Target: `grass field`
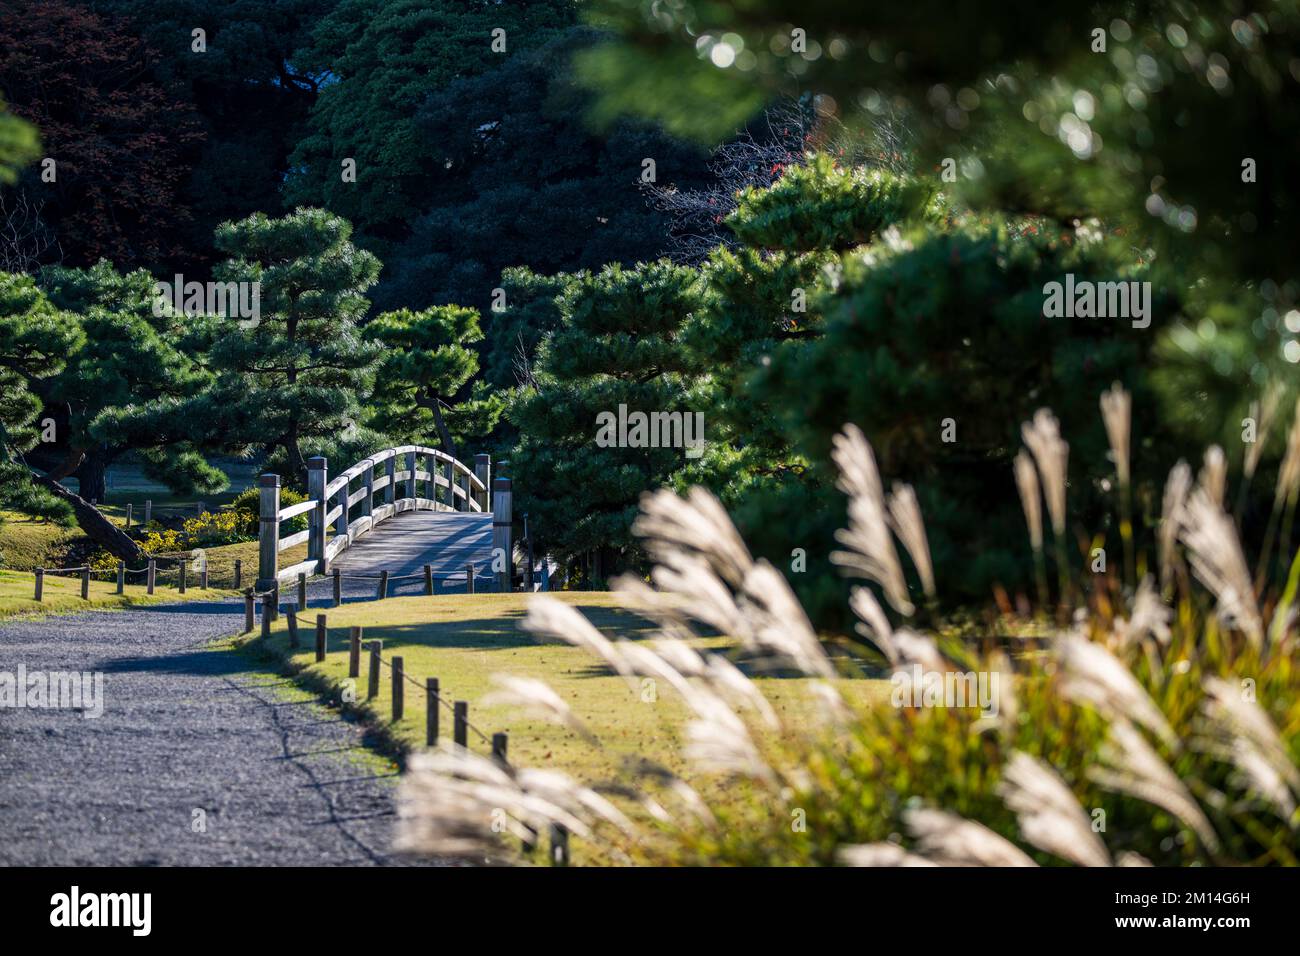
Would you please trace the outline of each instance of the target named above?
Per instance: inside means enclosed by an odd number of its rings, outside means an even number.
[[[46,575],[43,587],[43,600],[38,604],[34,599],[34,576],[29,572],[0,570],[0,619],[18,616],[30,616],[93,609],[117,608],[175,601],[205,600],[232,595],[236,592],[213,589],[199,590],[193,581],[183,596],[172,587],[156,586],[154,596],[149,596],[144,585],[128,585],[121,596],[117,594],[115,582],[102,575],[90,582],[88,600],[80,597],[80,580],[78,576]]]
[[[363,627],[363,640],[382,640],[384,659],[402,656],[406,673],[419,680],[420,688],[406,684],[404,719],[392,723],[391,672],[382,667],[379,697],[366,701],[368,656],[364,651],[355,696],[372,720],[406,746],[423,747],[426,733],[424,678],[437,676],[444,701],[467,700],[470,722],[488,735],[501,730],[509,733],[509,759],[514,765],[561,769],[590,784],[613,778],[622,758],[648,758],[685,774],[679,735],[685,708],[670,690],[647,703],[640,690],[607,670],[584,651],[562,644],[540,644],[518,628],[531,595],[521,593],[406,597],[348,605],[327,611],[327,657],[317,665],[314,652],[314,614],[300,624],[302,646],[297,652],[288,647],[287,623],[283,617],[273,625],[269,648],[258,637],[248,647],[264,648],[293,662],[305,680],[334,686],[347,679],[349,629],[354,625]],[[493,688],[490,675],[497,672],[543,679],[557,692],[604,745],[597,750],[572,731],[535,719],[507,705],[485,706],[480,702]],[[559,592],[552,596],[578,607],[597,627],[612,637],[648,637],[647,623],[618,606],[617,596],[608,592]],[[810,703],[799,679],[759,678],[757,683],[787,725],[795,725]],[[888,693],[887,681],[843,681],[840,691],[863,702]],[[451,736],[452,714],[446,707],[440,711],[440,736]],[[469,744],[474,751],[489,753],[491,747],[471,730]],[[701,643],[718,649],[728,646],[725,638],[710,638]],[[575,862],[591,850],[575,848]],[[714,787],[696,782],[705,794]]]
[[[0,511],[0,568],[30,570],[40,566],[60,566],[71,562],[66,560],[70,546],[87,541],[77,526],[65,527],[50,522],[35,520],[14,512]],[[128,463],[111,466],[108,472],[108,501],[98,504],[106,518],[124,527],[127,503],[133,505],[133,528],[143,520],[145,501],[152,501],[152,516],[160,520],[197,515],[199,500],[193,497],[179,497],[145,476],[140,466]],[[257,470],[253,465],[239,462],[216,462],[229,478],[230,486],[224,493],[203,497],[202,502],[210,512],[229,502],[254,482]],[[77,481],[70,478],[65,483],[72,491],[77,491]],[[254,542],[252,552],[255,560],[256,546]],[[233,562],[229,569],[233,575]]]
[[[28,570],[42,565],[55,566],[61,564],[71,543],[83,536],[78,527],[65,528],[51,522],[40,521],[12,512],[0,512],[0,567],[23,570]]]

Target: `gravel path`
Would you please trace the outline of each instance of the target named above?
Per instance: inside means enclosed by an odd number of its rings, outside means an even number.
[[[98,671],[104,674],[104,714],[95,720],[69,709],[0,708],[0,865],[380,865],[406,862],[390,854],[396,769],[361,747],[361,731],[274,674],[260,672],[244,654],[208,643],[242,629],[242,601],[165,605],[121,611],[91,612],[0,624],[0,671]],[[325,582],[311,586],[311,604],[322,604],[330,586]],[[360,581],[348,591],[369,593],[371,586]]]

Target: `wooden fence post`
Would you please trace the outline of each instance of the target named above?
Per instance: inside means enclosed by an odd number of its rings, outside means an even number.
[[[391,668],[392,672],[392,720],[396,722],[402,720],[404,709],[404,661],[402,657],[396,655],[392,660]]]
[[[475,570],[473,565],[469,564],[466,569],[467,577],[467,594],[475,594]]]
[[[233,588],[237,590],[240,589],[242,581],[242,559],[235,559],[234,564],[234,581]]]
[[[186,582],[187,560],[183,558],[179,561],[178,584],[178,589],[181,594],[186,593]]]
[[[156,577],[156,558],[150,557],[147,563],[146,581],[147,585],[147,594],[153,595],[155,591]]]
[[[256,586],[259,591],[268,589],[276,582],[278,569],[279,521],[278,514],[280,507],[280,476],[266,472],[258,478],[259,496],[259,565]]]
[[[569,844],[567,828],[560,824],[552,824],[551,829],[551,862],[553,866],[567,866],[569,862]]]
[[[315,456],[307,460],[307,494],[316,504],[309,514],[308,559],[316,562],[317,573],[324,573],[326,568],[325,552],[326,540],[326,527],[325,518],[328,508],[325,491],[328,481],[328,466],[327,457]]]
[[[513,582],[512,519],[512,479],[499,477],[493,480],[493,561],[495,565],[500,556],[504,556],[505,570],[497,572],[497,592],[507,593],[512,590]]]
[[[483,490],[478,492],[478,499],[481,511],[485,512],[491,510],[491,455],[486,453],[475,454],[474,463],[475,475],[482,484]]]
[[[132,521],[132,514],[133,508],[132,504],[128,502],[126,505],[125,516],[125,530],[130,532]]]
[[[503,764],[507,763],[507,755],[508,741],[507,734],[503,732],[498,732],[493,734],[492,739],[492,757]]]
[[[271,634],[271,627],[272,619],[267,604],[267,597],[264,596],[262,601],[261,628],[261,636],[263,640],[269,639]]]
[[[270,607],[270,617],[273,622],[278,619],[280,608],[280,590],[278,581],[272,583],[270,598],[271,602]],[[264,613],[266,606],[264,602]]]
[[[381,600],[388,597],[388,587],[389,573],[386,569],[380,572],[380,579],[378,587],[377,599]]]
[[[34,600],[39,603],[42,599],[43,593],[44,569],[37,567],[34,572]]]
[[[436,746],[439,732],[439,680],[435,678],[426,678],[426,745],[430,747]]]
[[[350,631],[349,648],[349,665],[348,676],[355,679],[359,677],[360,661],[360,654],[363,630],[361,626],[353,626]]]
[[[298,573],[297,590],[297,601],[300,608],[305,609],[307,605],[306,586],[306,576],[305,572]]]
[[[245,593],[245,620],[244,633],[251,633],[255,627],[255,608],[256,600],[253,589],[249,588]]]
[[[332,569],[332,588],[333,606],[338,608],[341,604],[341,572],[339,568]]]
[[[119,561],[117,565],[116,593],[120,595],[124,593],[125,579],[125,561]]]
[[[145,503],[144,519],[143,524],[147,526],[152,520],[151,514],[152,510],[152,499],[147,499]]]
[[[204,556],[201,563],[200,570],[200,590],[206,590],[209,585],[209,571],[206,560],[206,556]]]
[[[81,596],[84,600],[89,598],[89,590],[90,570],[88,566],[83,566],[80,573],[81,581]]]
[[[379,694],[382,640],[370,640],[366,645],[369,651],[368,694],[368,699],[374,699]]]
[[[454,701],[454,714],[453,737],[455,743],[462,747],[467,747],[468,733],[468,703],[464,701]]]
[[[327,618],[325,614],[318,614],[316,618],[316,634],[315,638],[317,655],[317,661],[321,663],[324,659],[327,636]]]
[[[433,593],[433,581],[432,566],[428,564],[424,564],[424,578],[425,594],[430,597]]]
[[[286,609],[287,625],[289,640],[289,646],[296,649],[299,645],[299,640],[297,616],[297,605],[289,605]],[[318,647],[318,660],[320,660],[320,650]]]

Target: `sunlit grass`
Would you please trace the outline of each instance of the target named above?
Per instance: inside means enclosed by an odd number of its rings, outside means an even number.
[[[621,761],[637,758],[653,760],[689,778],[679,735],[685,708],[672,691],[618,678],[583,650],[562,644],[540,644],[519,628],[530,594],[487,594],[404,597],[312,611],[300,622],[300,649],[289,649],[285,617],[273,625],[268,648],[306,670],[304,675],[336,686],[347,679],[349,632],[354,624],[363,627],[363,641],[381,640],[385,661],[400,655],[406,672],[421,686],[406,685],[404,717],[392,722],[392,671],[382,666],[379,696],[367,701],[369,654],[363,650],[356,688],[357,703],[405,746],[424,747],[426,732],[424,683],[427,677],[438,677],[443,700],[469,702],[469,721],[489,738],[495,732],[508,732],[510,762],[518,766],[561,769],[593,785],[616,777]],[[480,702],[493,688],[490,675],[497,672],[543,680],[556,691],[603,744],[594,748],[573,731],[536,719],[508,705],[485,706]],[[573,605],[608,636],[636,639],[650,636],[649,624],[619,606],[618,595],[607,592],[560,592],[551,596]],[[810,702],[803,679],[755,678],[786,726],[798,727]],[[878,699],[889,691],[887,681],[842,681],[841,692],[856,700]],[[327,617],[326,661],[315,663],[315,622],[318,612]],[[449,739],[453,731],[450,706],[439,709],[440,736]],[[470,749],[490,753],[490,744],[470,730]],[[701,639],[701,645],[725,651],[731,642],[721,637]],[[708,781],[691,780],[705,795],[715,791]],[[574,846],[575,861],[592,849]]]
[[[184,596],[171,586],[156,586],[154,595],[148,595],[144,584],[126,586],[122,595],[116,594],[116,582],[104,574],[90,581],[88,599],[81,598],[80,576],[47,574],[44,579],[42,601],[38,603],[34,598],[34,574],[26,571],[0,570],[0,619],[22,616],[42,615],[92,609],[118,608],[181,601],[212,600],[232,596],[234,592],[216,589],[200,590],[192,577]]]

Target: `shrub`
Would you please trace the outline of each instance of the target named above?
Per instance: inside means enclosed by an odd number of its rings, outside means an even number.
[[[223,510],[215,513],[205,511],[197,517],[183,521],[182,535],[188,545],[204,547],[225,545],[256,538],[256,524],[250,531],[245,516],[232,510]]]
[[[239,533],[245,536],[235,540],[249,540],[257,538],[260,515],[260,491],[255,485],[239,493],[232,501],[228,509],[237,516]],[[280,491],[280,507],[284,508],[307,500],[307,496],[290,488],[282,487]],[[300,515],[288,520],[288,530],[292,533],[304,530],[308,527],[308,515]]]
[[[682,731],[684,755],[697,772],[722,778],[711,802],[665,767],[632,762],[626,779],[599,788],[633,799],[619,805],[560,772],[507,768],[459,749],[416,756],[403,785],[399,843],[408,849],[510,858],[497,822],[516,835],[560,824],[629,858],[693,864],[1022,865],[1244,864],[1297,865],[1300,785],[1300,676],[1294,667],[1300,556],[1255,587],[1223,499],[1226,480],[1221,454],[1211,454],[1197,484],[1181,461],[1169,476],[1156,555],[1138,554],[1131,567],[1073,580],[1061,564],[1060,589],[1037,617],[991,616],[989,627],[896,625],[879,601],[880,592],[896,618],[928,620],[937,598],[920,510],[907,485],[886,494],[871,448],[857,427],[846,426],[833,445],[849,516],[835,563],[875,587],[856,587],[850,603],[867,644],[851,656],[828,654],[779,572],[751,555],[715,498],[697,487],[684,499],[664,490],[645,497],[635,530],[656,565],[653,587],[629,576],[615,584],[660,629],[656,640],[611,642],[570,606],[535,598],[523,626],[533,634],[582,646],[638,689],[647,678],[680,694],[691,716]],[[1050,413],[1042,409],[1022,430],[1029,450],[1017,470],[1037,564],[1046,565],[1044,513],[1053,538],[1063,538],[1067,448]],[[697,650],[699,625],[731,635],[751,668],[774,668],[806,677],[810,708],[775,711],[727,656]],[[502,676],[503,696],[584,732],[567,704],[541,683]],[[875,663],[891,670],[891,707],[843,697],[835,679]],[[1129,480],[1129,422],[1127,394],[1114,388],[1102,401],[1119,482]],[[977,708],[910,697],[965,674],[982,675],[989,692]],[[1296,420],[1278,508],[1289,513],[1300,488],[1300,423]],[[909,593],[894,538],[902,543],[922,582],[921,594]]]

